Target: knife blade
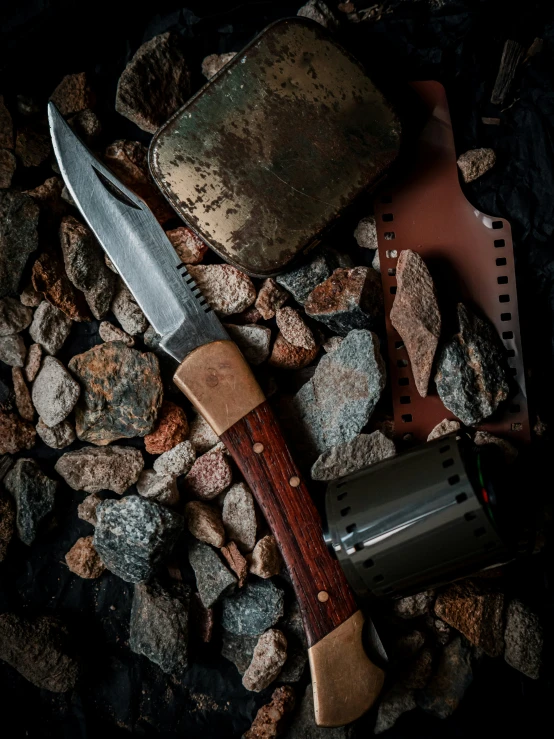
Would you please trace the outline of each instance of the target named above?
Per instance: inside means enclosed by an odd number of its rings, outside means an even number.
[[[180,362],[173,379],[226,445],[253,493],[275,537],[288,570],[302,614],[312,678],[316,723],[321,726],[339,726],[355,720],[375,702],[383,684],[384,672],[367,657],[362,644],[364,620],[337,560],[331,554],[325,544],[319,515],[268,404],[247,363],[206,302],[147,205],[119,181],[76,136],[51,102],[48,113],[53,145],[63,179],[80,212],[157,332],[163,336],[159,345]]]

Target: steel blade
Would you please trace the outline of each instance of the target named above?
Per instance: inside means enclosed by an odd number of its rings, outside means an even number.
[[[207,343],[229,338],[220,322],[207,303],[157,221],[145,202],[119,181],[108,168],[95,157],[73,132],[51,101],[48,107],[49,126],[55,154],[65,183],[80,212],[113,263],[157,333],[163,336],[160,345],[179,362],[192,350]]]

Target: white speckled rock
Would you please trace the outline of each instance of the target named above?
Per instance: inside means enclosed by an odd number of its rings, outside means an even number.
[[[218,450],[213,450],[197,458],[185,479],[187,490],[200,498],[207,500],[211,500],[224,491],[232,483],[232,470],[228,460],[227,455]]]
[[[107,447],[88,447],[75,451],[65,453],[58,461],[55,466],[56,471],[61,475],[72,489],[94,493],[105,489],[110,490],[121,495],[132,485],[137,481],[144,464],[141,451],[130,447],[111,446]]]
[[[458,421],[447,419],[445,419],[436,425],[427,437],[427,441],[429,441],[459,430],[460,428],[460,424]]]
[[[312,331],[308,327],[299,311],[291,307],[283,307],[276,310],[276,322],[278,327],[286,341],[296,347],[300,347],[309,350],[314,350],[316,343]]]
[[[191,421],[190,426],[189,439],[198,454],[203,454],[211,449],[220,442],[219,438],[204,418],[199,414]]]
[[[261,635],[255,648],[252,660],[242,679],[243,686],[250,691],[259,692],[267,687],[277,678],[287,658],[287,640],[284,634],[277,629],[270,629]]]
[[[117,341],[123,341],[128,347],[133,347],[135,342],[132,336],[128,334],[120,328],[115,326],[107,321],[102,321],[99,326],[99,334],[104,342]]]
[[[176,477],[188,473],[194,463],[196,455],[194,446],[188,441],[184,441],[159,456],[154,462],[153,466],[156,473],[164,475],[168,475]]]
[[[495,165],[496,161],[496,156],[494,150],[487,148],[477,148],[466,152],[458,158],[457,163],[462,175],[464,182],[469,183],[479,178]]]
[[[374,250],[378,248],[377,236],[376,221],[374,216],[367,216],[360,220],[357,227],[354,232],[354,236],[359,246],[367,249]]]
[[[136,335],[145,332],[149,325],[147,320],[131,293],[123,282],[119,281],[114,297],[111,304],[111,309],[123,329],[127,334]]]
[[[350,441],[337,445],[326,451],[318,458],[312,467],[311,472],[312,479],[324,481],[334,480],[390,457],[394,456],[396,452],[394,443],[378,430],[370,434],[360,434]]]
[[[80,386],[69,373],[58,359],[47,355],[44,360],[41,368],[33,384],[32,391],[32,397],[33,403],[44,424],[50,427],[55,426],[63,421],[69,414],[75,405],[80,395]]]
[[[253,304],[256,298],[256,291],[253,284],[247,275],[231,265],[223,264],[216,264],[212,265],[204,265],[190,266],[189,271],[201,292],[214,311],[222,315],[229,315],[241,312]]]
[[[256,515],[253,496],[245,484],[241,482],[236,484],[231,487],[224,498],[222,518],[229,539],[233,540],[243,552],[250,552],[256,544]]]
[[[179,495],[176,483],[176,477],[169,475],[158,474],[153,470],[144,470],[141,474],[137,482],[137,490],[140,495],[146,498],[154,500],[158,503],[164,505],[175,505],[179,499]]]
[[[252,365],[258,365],[265,361],[269,355],[271,339],[271,332],[270,328],[253,324],[238,325],[224,324],[232,340],[236,342],[248,362]]]
[[[255,303],[255,307],[259,312],[263,319],[267,320],[273,318],[277,309],[281,307],[286,302],[289,297],[289,293],[272,278],[267,278],[263,283],[258,293]]]
[[[33,320],[29,329],[29,333],[34,342],[40,344],[47,353],[54,356],[59,350],[69,335],[72,325],[72,321],[60,310],[45,300],[38,307],[34,314]]]
[[[39,418],[36,428],[38,434],[45,444],[51,448],[60,449],[67,447],[74,441],[76,437],[74,428],[68,420],[64,420],[52,427],[48,426]]]

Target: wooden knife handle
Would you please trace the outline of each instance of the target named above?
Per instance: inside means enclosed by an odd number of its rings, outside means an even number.
[[[309,659],[312,676],[316,722],[321,726],[340,726],[356,719],[372,705],[380,691],[384,677],[383,672],[370,661],[362,646],[363,618],[340,566],[325,545],[319,516],[300,473],[293,460],[273,413],[236,345],[225,341],[207,345],[192,352],[181,364],[175,376],[175,382],[212,426],[226,445],[250,487],[277,541],[292,582],[301,611],[309,649]]]

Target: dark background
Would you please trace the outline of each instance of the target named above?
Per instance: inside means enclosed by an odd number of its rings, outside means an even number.
[[[497,165],[487,176],[466,188],[468,198],[483,211],[506,218],[512,223],[525,356],[530,376],[531,406],[545,422],[551,418],[553,398],[549,390],[552,367],[554,184],[554,21],[551,0],[510,3],[503,0],[446,1],[440,9],[409,0],[386,4],[394,10],[379,21],[352,24],[344,20],[337,37],[387,89],[402,97],[405,83],[412,79],[438,79],[447,89],[458,151],[490,145],[497,153]],[[57,610],[69,623],[86,667],[77,691],[59,696],[34,688],[9,667],[0,664],[0,732],[7,737],[123,737],[131,731],[139,736],[240,737],[272,689],[258,696],[244,690],[234,666],[218,656],[218,644],[193,651],[193,665],[180,685],[146,660],[131,653],[126,645],[132,587],[115,577],[102,577],[99,582],[81,580],[67,573],[63,557],[78,536],[90,534],[90,527],[76,517],[76,494],[64,489],[58,498],[57,527],[39,537],[30,549],[15,541],[0,571],[0,612],[15,609],[27,612]],[[3,0],[0,9],[0,92],[13,112],[16,93],[33,95],[43,104],[65,73],[89,71],[98,99],[97,111],[105,129],[105,142],[124,137],[148,142],[150,137],[113,111],[118,76],[141,42],[172,28],[181,32],[188,50],[195,91],[205,82],[199,67],[205,55],[239,50],[272,20],[296,14],[299,2],[188,2],[186,8],[168,0],[149,3],[108,1]],[[387,737],[474,737],[492,733],[512,735],[538,733],[548,722],[552,687],[546,667],[544,679],[534,683],[499,661],[484,659],[460,709],[447,722],[433,719],[418,711],[405,715]],[[546,626],[553,618],[548,552],[512,568],[512,591],[540,613]],[[505,40],[512,37],[528,46],[536,36],[544,39],[543,51],[522,68],[503,112],[488,102]],[[15,186],[33,187],[53,173],[46,167],[30,173],[16,173]],[[96,321],[75,338],[79,352],[98,342]],[[349,240],[360,212],[351,214],[339,228],[339,237]],[[528,489],[521,492],[522,506],[533,502],[537,484],[530,475]],[[501,116],[501,126],[484,126],[481,116]],[[371,736],[371,716],[363,724],[359,736]],[[69,356],[78,349],[70,342],[63,352]],[[357,8],[371,7],[373,0],[362,0]]]

